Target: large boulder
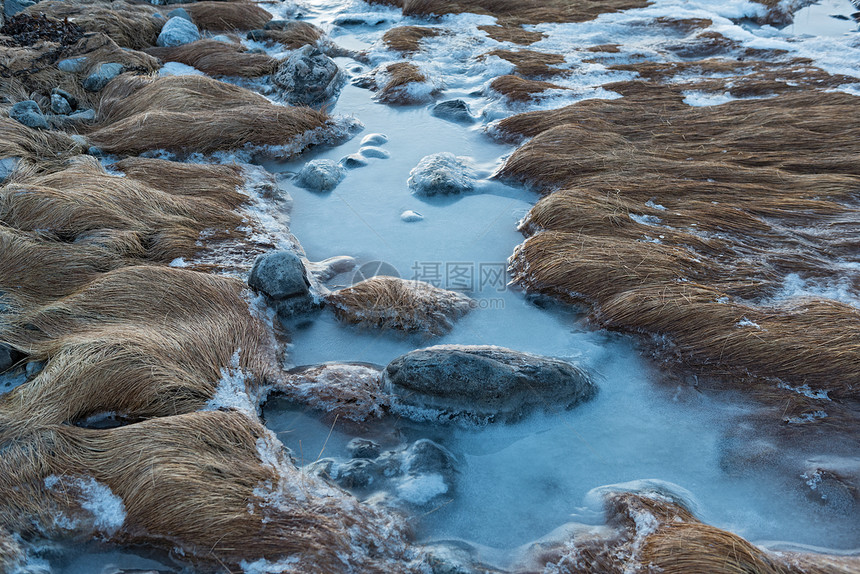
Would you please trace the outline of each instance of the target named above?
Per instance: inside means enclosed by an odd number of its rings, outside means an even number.
[[[9,117],[28,127],[38,129],[48,129],[47,121],[40,109],[38,104],[33,100],[27,100],[16,103],[9,109]]]
[[[200,39],[201,35],[197,27],[188,19],[178,15],[170,18],[163,27],[157,39],[157,45],[163,47],[173,47],[193,42]]]
[[[314,46],[307,45],[295,51],[282,63],[272,78],[272,82],[284,91],[284,96],[292,105],[320,105],[336,97],[345,82],[345,77],[334,61]]]
[[[472,191],[476,184],[476,175],[474,169],[470,167],[465,158],[458,157],[449,152],[443,152],[430,155],[423,158],[416,167],[411,170],[410,177],[407,182],[413,194],[421,196],[451,195]]]
[[[392,395],[393,408],[412,418],[424,418],[440,420],[457,419],[471,422],[514,421],[538,409],[569,409],[595,396],[598,389],[587,372],[571,363],[552,358],[491,346],[440,345],[410,352],[392,361],[386,368],[383,375],[383,384],[386,391]]]

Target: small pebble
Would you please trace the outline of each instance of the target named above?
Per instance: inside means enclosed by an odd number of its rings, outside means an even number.
[[[424,216],[416,211],[408,210],[402,213],[400,217],[402,221],[411,223],[412,222],[416,222],[424,220]]]
[[[371,146],[366,146],[359,149],[359,154],[367,158],[373,158],[386,159],[390,157],[390,153],[380,148]]]
[[[361,146],[370,145],[375,146],[382,145],[388,142],[388,137],[383,134],[379,133],[375,133],[366,135],[361,141]]]

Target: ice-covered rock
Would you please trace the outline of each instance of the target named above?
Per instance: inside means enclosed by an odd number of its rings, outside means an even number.
[[[314,46],[307,45],[295,51],[284,61],[280,64],[279,68],[272,77],[272,82],[284,91],[284,96],[291,104],[304,105],[320,105],[336,97],[346,80],[345,76],[334,61]]]
[[[390,153],[387,151],[381,148],[373,146],[364,146],[359,149],[359,154],[364,157],[367,158],[386,159],[390,157]]]
[[[97,92],[104,88],[108,82],[121,74],[124,70],[124,66],[119,63],[102,63],[96,70],[85,78],[83,82],[83,86],[86,91]]]
[[[339,274],[351,271],[357,266],[357,262],[355,258],[348,256],[336,256],[317,262],[312,262],[307,266],[307,270],[320,281],[327,281]]]
[[[411,210],[407,210],[402,213],[400,217],[402,221],[409,223],[421,221],[424,219],[424,216],[418,212]]]
[[[490,346],[442,345],[413,351],[395,359],[386,368],[383,375],[384,389],[394,396],[394,408],[413,418],[463,419],[469,421],[514,421],[537,409],[546,407],[568,409],[592,398],[598,390],[588,373],[573,364],[557,359]]]
[[[361,146],[378,146],[383,145],[388,142],[388,138],[386,135],[379,133],[373,133],[365,136],[361,141]]]
[[[157,45],[163,47],[173,47],[193,42],[200,39],[201,35],[197,27],[190,20],[182,16],[173,16],[164,25],[157,39]]]
[[[356,153],[357,154],[351,154],[341,159],[339,163],[343,166],[349,169],[353,169],[363,167],[369,164],[366,158],[360,154]]]
[[[373,459],[379,456],[381,452],[380,445],[376,442],[369,439],[361,438],[356,437],[349,441],[346,448],[349,454],[352,458],[363,459]]]
[[[330,191],[336,187],[344,178],[346,174],[345,168],[333,160],[327,159],[316,159],[306,163],[299,172],[295,181],[296,185],[316,192]]]
[[[69,58],[58,61],[57,65],[60,70],[69,73],[75,73],[83,71],[86,64],[86,57],[77,57],[75,58]]]
[[[457,99],[437,103],[431,110],[431,114],[442,119],[459,123],[474,123],[475,119],[471,114],[468,106],[464,100]]]
[[[9,110],[9,117],[28,127],[38,129],[48,129],[47,121],[40,109],[37,103],[33,100],[26,100],[14,104]]]
[[[259,256],[256,261],[249,275],[248,284],[254,290],[265,294],[281,319],[286,320],[309,312],[319,307],[310,292],[310,286],[302,260],[294,253],[290,251],[278,251]]]
[[[0,160],[0,185],[15,171],[20,160],[18,157],[7,157]],[[0,302],[0,312],[2,312],[3,306],[2,302]]]
[[[411,170],[409,178],[407,182],[413,194],[424,196],[449,195],[464,193],[473,190],[476,184],[476,174],[465,158],[458,157],[449,152],[441,152],[424,157],[415,168]]]

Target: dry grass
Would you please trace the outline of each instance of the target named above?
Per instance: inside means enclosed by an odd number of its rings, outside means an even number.
[[[435,37],[441,34],[441,30],[437,28],[417,26],[401,26],[390,29],[384,34],[382,39],[388,48],[405,55],[411,55],[421,50],[421,41],[427,38]]]
[[[549,548],[537,549],[533,561],[542,567],[551,565],[559,574],[619,574],[632,571],[652,571],[677,574],[848,574],[860,567],[859,558],[810,554],[770,553],[755,546],[737,535],[701,523],[685,508],[663,496],[647,496],[629,493],[613,493],[606,498],[610,530],[603,532],[593,530]]]
[[[381,385],[380,377],[381,373],[380,368],[363,364],[335,363],[296,368],[286,373],[282,381],[275,386],[274,392],[295,403],[305,405],[325,414],[326,418],[336,417],[357,422],[362,422],[382,416],[389,399]]]
[[[279,43],[285,47],[292,50],[300,48],[306,45],[316,45],[319,40],[325,36],[324,31],[311,23],[298,21],[288,23],[285,29],[271,30],[265,30],[257,31],[257,33],[262,35],[262,38],[269,41]]]
[[[92,518],[82,507],[77,477],[90,477],[105,485],[123,501],[126,515],[122,528],[109,538],[120,543],[146,543],[172,548],[202,566],[236,566],[241,560],[296,558],[303,571],[334,572],[346,568],[363,572],[406,572],[402,559],[404,545],[401,527],[394,518],[358,504],[352,497],[296,470],[272,434],[245,414],[234,412],[198,412],[192,414],[156,419],[109,430],[90,430],[63,426],[49,427],[7,448],[0,466],[1,523],[28,532],[37,524],[56,532],[53,514],[58,511],[92,525]],[[51,490],[44,482],[50,476],[59,477],[59,483]],[[261,460],[260,447],[268,450],[266,460]]]
[[[0,116],[0,157],[16,157],[21,159],[18,169],[21,173],[27,173],[55,169],[63,165],[67,159],[82,152],[82,146],[67,135],[61,132],[30,129],[19,122]]]
[[[832,301],[801,300],[775,306],[767,302],[788,274],[830,281],[845,261],[855,261],[860,246],[856,194],[860,173],[856,163],[860,126],[855,120],[858,98],[842,94],[805,94],[701,108],[687,108],[675,92],[640,84],[621,100],[584,102],[558,110],[525,114],[501,121],[501,130],[534,138],[512,155],[501,173],[544,189],[567,188],[542,199],[523,222],[523,231],[531,236],[512,257],[515,280],[528,288],[593,303],[598,321],[616,329],[670,336],[683,363],[707,372],[742,378],[750,374],[828,390],[836,398],[855,397],[860,357],[860,319],[856,308]],[[860,281],[855,275],[852,289],[860,292]]]
[[[387,0],[375,2],[402,8],[404,15],[424,17],[466,12],[491,15],[499,19],[501,25],[515,25],[557,22],[579,22],[591,20],[601,14],[647,6],[647,2],[642,0],[607,0],[599,2],[572,2],[568,0]]]
[[[526,102],[535,100],[540,98],[540,94],[548,90],[567,90],[569,89],[549,82],[525,79],[512,75],[504,75],[496,78],[490,83],[490,88],[503,96],[510,102]]]
[[[376,99],[381,102],[394,105],[411,105],[425,102],[426,98],[411,91],[411,86],[428,82],[428,78],[422,73],[416,65],[408,62],[398,62],[389,65],[375,74],[384,78],[385,84],[378,89]]]
[[[166,193],[189,196],[214,200],[230,208],[236,208],[247,201],[247,197],[237,191],[245,182],[241,167],[234,165],[200,164],[189,164],[156,159],[135,157],[122,160],[111,165],[112,170],[123,172],[127,177]]]
[[[28,8],[25,12],[29,14],[42,14],[61,20],[68,18],[88,33],[104,33],[121,47],[138,50],[154,45],[165,19],[153,17],[159,10],[147,4],[133,4],[122,0],[106,3],[96,0],[46,0]]]
[[[564,70],[554,67],[565,63],[565,59],[563,55],[527,50],[514,51],[498,49],[487,53],[486,56],[496,56],[515,65],[512,73],[526,79],[537,80],[543,80],[560,74],[569,75],[571,70]]]
[[[509,25],[505,26],[495,25],[482,25],[477,28],[483,31],[491,38],[500,42],[507,42],[522,45],[529,45],[539,41],[544,38],[543,32],[529,31],[524,29],[519,25]]]
[[[267,99],[260,95],[247,89],[203,76],[172,76],[160,78],[121,76],[112,81],[102,90],[100,105],[97,110],[99,122],[103,125],[109,125],[145,112],[190,112],[222,110],[248,105],[259,106],[271,105]]]
[[[195,42],[174,47],[161,47],[147,49],[147,53],[166,62],[179,62],[193,67],[209,75],[255,78],[271,74],[277,69],[279,61],[265,54],[249,53],[246,48],[238,44],[232,44],[216,40],[201,39]],[[234,5],[228,2],[213,2],[215,4]]]
[[[272,18],[271,14],[254,3],[237,1],[233,2],[217,1],[202,1],[191,3],[183,6],[194,22],[201,30],[218,31],[227,31],[248,30],[261,28]]]
[[[197,243],[203,230],[214,240],[230,236],[243,220],[234,211],[236,188],[224,190],[226,196],[223,200],[216,192],[204,198],[166,192],[145,185],[130,178],[111,175],[105,172],[98,161],[88,156],[81,156],[62,171],[35,177],[0,188],[0,222],[21,231],[48,235],[62,241],[106,246],[121,257],[137,258],[166,263],[178,257],[191,257],[198,249]]]
[[[336,316],[342,321],[376,329],[395,329],[410,332],[420,332],[441,336],[453,327],[453,322],[471,311],[472,299],[457,292],[444,290],[419,281],[409,281],[393,277],[377,276],[335,292],[327,297],[327,301],[333,308]]]

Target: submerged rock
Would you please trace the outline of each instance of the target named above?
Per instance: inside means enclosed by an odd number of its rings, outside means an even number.
[[[468,106],[465,101],[458,99],[438,103],[431,109],[431,114],[442,119],[459,123],[474,123],[475,119],[471,114]]]
[[[411,170],[409,178],[407,182],[413,194],[424,196],[449,195],[464,193],[473,190],[476,184],[476,175],[474,171],[468,164],[465,158],[458,157],[449,152],[443,152],[424,157],[415,168]]]
[[[9,117],[28,127],[36,129],[48,129],[47,121],[40,109],[37,103],[33,100],[26,100],[17,103],[12,106],[9,111]]]
[[[343,180],[346,175],[346,169],[334,160],[326,159],[316,159],[306,163],[299,172],[296,181],[296,185],[310,190],[319,192],[332,190]]]
[[[357,153],[346,156],[340,160],[340,164],[345,167],[349,169],[353,169],[363,167],[369,164],[365,157]]]
[[[569,409],[596,396],[597,387],[586,372],[573,364],[556,359],[490,346],[442,345],[410,352],[392,361],[386,368],[383,375],[384,389],[395,397],[399,408],[405,405],[407,416],[414,418],[460,418],[477,422],[490,421],[514,421],[538,409],[545,408]]]
[[[83,88],[88,91],[95,92],[99,91],[105,87],[108,82],[121,74],[124,70],[124,66],[119,63],[102,63],[96,70],[84,79],[83,84]]]
[[[161,47],[173,47],[190,43],[200,39],[201,35],[197,27],[190,20],[180,16],[173,16],[164,25],[157,39],[157,45]]]
[[[386,159],[390,157],[390,153],[387,151],[378,147],[372,146],[365,146],[360,148],[359,153],[362,157],[369,158]]]
[[[407,210],[402,213],[400,217],[402,221],[409,223],[414,222],[422,221],[425,217],[423,215],[415,211],[411,210]]]
[[[272,82],[283,90],[286,98],[292,105],[320,105],[336,97],[345,82],[345,77],[334,61],[314,46],[307,45],[293,52],[280,66],[272,77]]]

